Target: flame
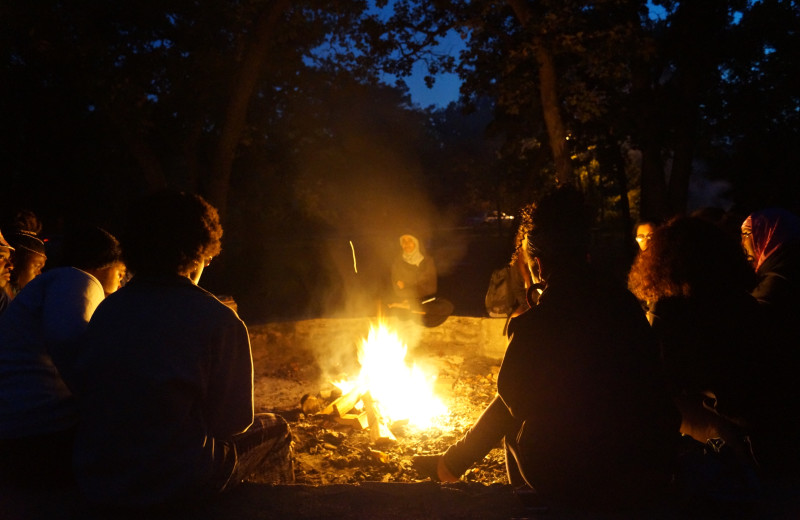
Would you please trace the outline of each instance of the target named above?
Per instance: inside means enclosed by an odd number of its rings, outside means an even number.
[[[446,414],[448,409],[433,392],[435,377],[427,374],[415,364],[410,367],[406,364],[407,345],[402,342],[396,333],[390,331],[382,322],[377,327],[372,324],[368,337],[363,339],[358,348],[358,358],[361,368],[358,378],[354,381],[342,381],[334,383],[345,393],[357,386],[369,391],[373,399],[380,408],[382,415],[392,421],[408,420],[409,424],[422,428],[429,428],[436,417]]]

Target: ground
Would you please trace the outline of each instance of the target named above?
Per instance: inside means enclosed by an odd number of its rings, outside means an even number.
[[[632,519],[735,518],[780,520],[800,518],[800,482],[776,481],[764,487],[760,500],[745,507],[726,510],[724,515],[708,516],[694,510],[659,504],[646,511],[625,515],[604,515],[571,507],[527,508],[505,479],[503,454],[499,447],[472,468],[460,483],[451,484],[434,483],[418,474],[411,466],[412,455],[441,452],[464,432],[494,395],[495,380],[502,353],[502,342],[496,339],[503,320],[452,317],[442,326],[428,330],[405,324],[399,327],[414,340],[409,347],[409,358],[433,371],[440,378],[436,390],[450,410],[436,426],[423,430],[400,424],[393,427],[397,442],[373,444],[367,431],[343,426],[316,412],[336,396],[330,396],[330,375],[355,371],[355,342],[367,331],[371,320],[319,320],[279,323],[251,327],[255,370],[255,398],[257,411],[277,412],[289,420],[294,436],[296,483],[272,485],[256,475],[223,498],[170,511],[127,514],[89,509],[72,489],[45,493],[19,489],[0,488],[0,520],[99,520],[128,519],[249,520],[253,519],[336,520],[396,519],[411,520],[507,520],[524,518],[546,520]],[[311,397],[318,401],[314,407],[303,409]]]

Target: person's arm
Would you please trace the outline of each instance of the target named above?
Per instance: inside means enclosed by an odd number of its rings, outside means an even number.
[[[225,439],[244,431],[252,424],[254,415],[253,398],[253,364],[247,328],[241,320],[233,316],[221,328],[219,337],[212,343],[212,362],[208,393],[209,402],[207,409],[209,427],[213,436]]]
[[[68,272],[51,280],[45,289],[42,311],[41,333],[49,354],[64,379],[68,380],[72,374],[72,367],[76,354],[76,343],[85,331],[96,308],[104,300],[104,293],[101,284],[95,279],[76,271]]]
[[[528,389],[524,383],[531,377],[529,356],[526,348],[514,327],[509,329],[509,342],[498,374],[497,387],[498,393],[513,416],[519,418],[524,413],[521,408],[527,400]],[[516,321],[525,317],[512,320]]]
[[[437,271],[433,258],[427,255],[420,264],[416,290],[417,297],[421,298],[436,295],[438,288]]]

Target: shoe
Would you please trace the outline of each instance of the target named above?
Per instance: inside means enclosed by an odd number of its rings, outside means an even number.
[[[436,483],[440,481],[438,474],[438,466],[441,455],[419,455],[412,458],[412,466],[420,475],[420,476],[429,478]]]

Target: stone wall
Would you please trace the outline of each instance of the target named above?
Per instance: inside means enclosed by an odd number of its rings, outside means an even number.
[[[285,350],[296,351],[310,351],[333,356],[343,350],[349,351],[368,335],[371,324],[378,323],[377,317],[372,318],[316,319],[291,322],[280,322],[250,326],[251,341],[255,355],[264,350],[273,352]],[[474,355],[502,359],[506,346],[506,338],[502,335],[506,319],[451,316],[441,325],[431,328],[424,327],[412,321],[404,321],[388,318],[383,320],[408,346],[410,351],[435,348],[441,351],[469,352]]]

